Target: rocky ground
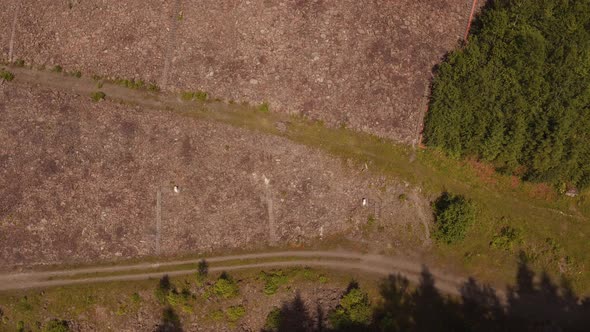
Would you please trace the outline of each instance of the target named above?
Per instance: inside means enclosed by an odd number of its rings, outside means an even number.
[[[90,262],[160,254],[173,255],[235,248],[244,249],[278,245],[298,244],[327,238],[339,234],[362,234],[375,230],[383,240],[377,247],[395,247],[396,240],[407,236],[394,228],[401,225],[422,225],[424,215],[421,209],[428,204],[424,198],[402,201],[399,194],[412,190],[400,183],[373,175],[361,168],[284,139],[162,111],[152,111],[107,101],[92,103],[88,97],[37,89],[28,85],[4,84],[0,92],[0,198],[0,261],[5,268],[24,264]],[[362,207],[363,198],[367,199],[368,206]]]
[[[232,0],[176,1],[149,0],[135,1],[43,0],[32,2],[3,0],[0,15],[0,57],[8,59],[10,39],[14,41],[13,59],[21,58],[30,63],[49,66],[60,65],[67,69],[127,78],[140,77],[173,90],[201,89],[226,100],[268,101],[274,111],[297,113],[322,120],[330,124],[345,125],[410,144],[417,138],[425,107],[425,98],[432,68],[448,50],[452,49],[463,35],[471,6],[472,0],[371,1],[335,0],[264,0],[236,1]],[[17,23],[13,39],[12,23],[16,15]]]

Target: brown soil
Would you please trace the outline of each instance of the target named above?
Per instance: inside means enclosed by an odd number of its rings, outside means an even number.
[[[169,112],[147,111],[139,107],[110,102],[91,103],[86,95],[79,97],[71,93],[39,89],[25,83],[2,85],[0,109],[0,160],[2,164],[0,216],[0,260],[4,269],[16,265],[85,262],[161,254],[173,255],[233,248],[249,249],[267,246],[273,234],[279,244],[298,243],[344,233],[356,234],[361,231],[371,215],[377,214],[379,233],[386,241],[407,236],[396,232],[396,225],[421,223],[414,204],[408,204],[396,198],[407,188],[402,185],[343,164],[339,160],[281,138],[254,133],[217,123],[206,122]],[[156,195],[159,189],[162,195],[161,212],[160,253],[157,249]],[[370,208],[361,207],[362,198],[370,198]],[[378,212],[373,202],[384,202]],[[180,194],[173,191],[174,185],[180,186]]]
[[[405,0],[401,1],[307,0],[274,1],[270,0],[236,1],[232,0],[176,1],[145,0],[125,1],[44,0],[28,2],[14,0],[6,2],[0,14],[0,57],[6,58],[13,19],[18,11],[18,21],[14,49],[14,58],[21,58],[32,64],[61,65],[66,69],[129,78],[139,77],[156,82],[173,90],[199,89],[228,100],[268,101],[273,110],[301,114],[333,124],[342,124],[407,143],[416,141],[425,108],[425,98],[432,68],[448,50],[452,49],[463,36],[471,7],[472,0]]]

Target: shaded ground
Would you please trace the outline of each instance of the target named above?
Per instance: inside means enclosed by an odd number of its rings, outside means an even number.
[[[210,269],[208,275],[180,277],[165,276],[158,280],[62,287],[3,293],[0,297],[0,327],[8,330],[20,320],[26,328],[36,331],[54,317],[66,322],[72,331],[262,331],[506,331],[586,331],[590,317],[590,299],[578,296],[566,281],[557,283],[545,274],[535,275],[524,261],[520,261],[514,282],[501,297],[493,288],[472,278],[456,285],[454,296],[449,296],[439,290],[439,280],[425,266],[417,274],[416,284],[399,275],[391,275],[379,280],[351,275],[347,277],[325,271],[306,268],[284,268],[280,270],[252,270],[217,274]],[[237,291],[236,295],[224,297],[214,291],[221,278],[231,281]],[[348,297],[353,290],[366,296],[364,301],[358,302],[359,297]],[[275,311],[273,324],[266,324],[270,311]],[[230,314],[236,308],[241,308],[241,315]],[[338,322],[333,314],[335,310],[339,311]]]
[[[13,0],[5,0],[0,15],[0,57],[7,58],[8,42],[14,15],[20,7],[13,58],[22,58],[28,62],[51,67],[58,64],[69,70],[130,78],[138,77],[164,85],[173,90],[203,90],[227,100],[268,101],[273,109],[282,112],[294,112],[335,124],[342,124],[407,143],[416,139],[425,106],[424,100],[433,65],[463,37],[471,6],[472,0],[370,1],[361,3],[351,0],[302,0],[276,1],[272,0],[240,1],[227,0],[187,1],[84,1],[76,0],[60,1],[44,0],[30,3]]]

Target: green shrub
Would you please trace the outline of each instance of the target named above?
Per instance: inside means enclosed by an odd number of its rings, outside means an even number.
[[[226,312],[227,316],[229,322],[235,323],[239,320],[245,315],[246,311],[245,307],[241,305],[236,305],[238,306],[232,306],[228,308]]]
[[[16,325],[16,328],[17,332],[24,332],[25,330],[25,325],[24,321],[18,321]]]
[[[211,320],[215,321],[219,321],[223,320],[224,316],[224,315],[223,311],[219,310],[214,310],[208,315]]]
[[[474,222],[476,211],[474,204],[470,201],[461,196],[454,195],[449,193],[443,193],[437,200],[434,205],[434,210],[436,226],[432,236],[438,241],[448,244],[456,243],[463,240],[470,225]]]
[[[27,296],[23,296],[17,303],[16,305],[16,309],[17,311],[22,313],[31,311],[33,308],[33,307],[29,300]]]
[[[407,201],[407,195],[404,193],[403,193],[399,195],[398,198],[399,200],[403,202]]]
[[[59,65],[57,65],[53,67],[52,72],[61,73],[63,70],[63,68]]]
[[[79,71],[72,71],[74,72],[69,73],[73,76],[77,78],[81,78],[82,77],[82,73]]]
[[[357,329],[368,326],[371,322],[372,314],[372,310],[368,295],[359,288],[351,288],[342,298],[339,305],[329,316],[330,323],[337,330],[344,330],[357,328]]]
[[[367,221],[367,227],[371,228],[376,224],[376,220],[375,216],[371,214],[371,215],[368,216]]]
[[[198,91],[194,93],[194,98],[197,100],[202,101],[206,101],[209,97],[208,92]]]
[[[261,277],[265,282],[263,292],[267,295],[271,295],[275,294],[278,290],[280,286],[288,282],[288,278],[281,270],[273,272],[268,273],[264,272],[261,273]]]
[[[106,98],[106,94],[104,93],[105,92],[99,91],[91,94],[91,99],[95,102],[99,102],[97,101],[104,100]]]
[[[14,61],[14,65],[17,67],[24,67],[25,65],[25,61],[22,59],[18,59]]]
[[[66,332],[70,331],[68,324],[68,322],[63,320],[53,319],[47,323],[43,330],[45,332]]]
[[[130,79],[124,79],[118,78],[114,80],[114,83],[125,87],[131,89],[141,89],[145,88],[145,82],[142,80],[137,80],[133,79],[129,80]]]
[[[213,293],[217,296],[226,299],[234,297],[239,294],[239,287],[235,281],[228,274],[224,272],[218,279],[213,286]]]
[[[258,108],[258,111],[265,113],[268,113],[270,111],[269,104],[266,102],[262,103]]]
[[[207,92],[201,91],[197,91],[195,92],[183,92],[181,93],[181,97],[183,100],[190,101],[196,100],[203,101],[203,102],[208,100],[209,96]]]
[[[515,244],[518,244],[522,242],[521,233],[520,231],[509,226],[506,226],[501,229],[499,233],[494,236],[490,244],[492,248],[505,250],[512,251]]]
[[[264,330],[269,331],[277,331],[280,326],[281,320],[281,312],[280,308],[274,307],[268,314],[265,321]]]
[[[159,86],[157,84],[153,83],[149,83],[147,89],[150,91],[155,92],[159,92],[161,90]]]
[[[122,316],[126,314],[127,314],[128,310],[128,305],[126,304],[121,304],[115,313],[118,316]]]
[[[13,80],[14,80],[15,76],[12,72],[7,71],[3,70],[0,70],[0,78],[4,79],[4,80],[9,82]]]
[[[131,296],[131,302],[135,304],[137,304],[141,303],[142,299],[141,296],[137,293],[133,293]]]

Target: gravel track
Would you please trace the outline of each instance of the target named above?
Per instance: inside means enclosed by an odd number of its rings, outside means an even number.
[[[386,276],[392,274],[400,274],[415,283],[419,283],[421,274],[424,270],[424,266],[419,262],[404,259],[346,251],[284,251],[280,252],[265,252],[239,255],[223,256],[204,258],[209,264],[215,264],[208,270],[212,272],[248,269],[286,267],[293,266],[307,266],[349,271],[355,270],[367,273]],[[189,269],[139,273],[133,271],[153,268],[170,267],[198,263],[201,259],[184,260],[101,267],[79,268],[75,269],[54,271],[43,271],[0,275],[0,290],[9,290],[47,287],[106,282],[140,280],[159,278],[165,275],[176,276],[194,273],[196,269]],[[436,282],[437,287],[441,292],[458,296],[460,286],[465,282],[465,278],[448,275],[440,271],[430,270]],[[120,273],[129,272],[123,275],[90,277],[75,279],[66,279],[86,274],[99,273]],[[227,264],[226,262],[245,260],[263,260],[265,259],[279,259],[275,261],[238,264]]]

